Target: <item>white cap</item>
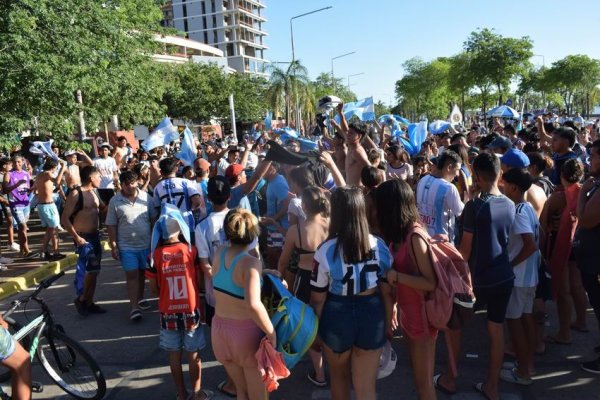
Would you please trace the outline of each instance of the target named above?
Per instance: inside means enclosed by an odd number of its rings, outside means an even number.
[[[379,371],[378,369],[377,379],[381,379],[386,377],[390,375],[395,369],[397,360],[397,356],[394,350],[391,345],[390,341],[388,340],[383,347],[381,357],[380,355]]]
[[[65,151],[63,156],[66,157],[76,154],[77,154],[77,151],[75,150],[69,150]]]

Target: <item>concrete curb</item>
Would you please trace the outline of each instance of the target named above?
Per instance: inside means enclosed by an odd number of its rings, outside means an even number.
[[[69,269],[77,264],[78,255],[74,253],[69,253],[63,260],[48,262],[19,276],[10,278],[7,281],[0,283],[0,300],[5,299],[30,287],[38,285],[41,281],[62,271]],[[102,241],[103,250],[110,250],[110,248],[107,241]]]

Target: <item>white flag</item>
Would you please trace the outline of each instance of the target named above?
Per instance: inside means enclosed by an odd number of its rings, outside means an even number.
[[[454,104],[452,111],[449,118],[451,124],[454,125],[458,125],[462,123],[463,119],[462,113],[456,104]]]

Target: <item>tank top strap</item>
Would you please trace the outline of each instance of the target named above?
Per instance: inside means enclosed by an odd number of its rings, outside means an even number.
[[[228,269],[231,273],[232,273],[240,259],[245,256],[249,254],[248,253],[244,251],[235,256],[230,265]]]

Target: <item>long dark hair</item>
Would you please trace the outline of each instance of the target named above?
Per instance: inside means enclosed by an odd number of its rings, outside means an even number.
[[[361,189],[354,187],[336,188],[331,197],[331,216],[328,240],[333,238],[337,239],[336,251],[342,251],[344,255],[344,261],[351,264],[360,262],[368,259],[371,254],[371,247],[369,239],[369,228],[366,215],[365,201]]]
[[[404,242],[413,225],[420,220],[419,214],[416,206],[414,193],[408,183],[400,180],[390,180],[379,185],[375,191],[377,214],[380,232],[387,243],[400,243]]]

